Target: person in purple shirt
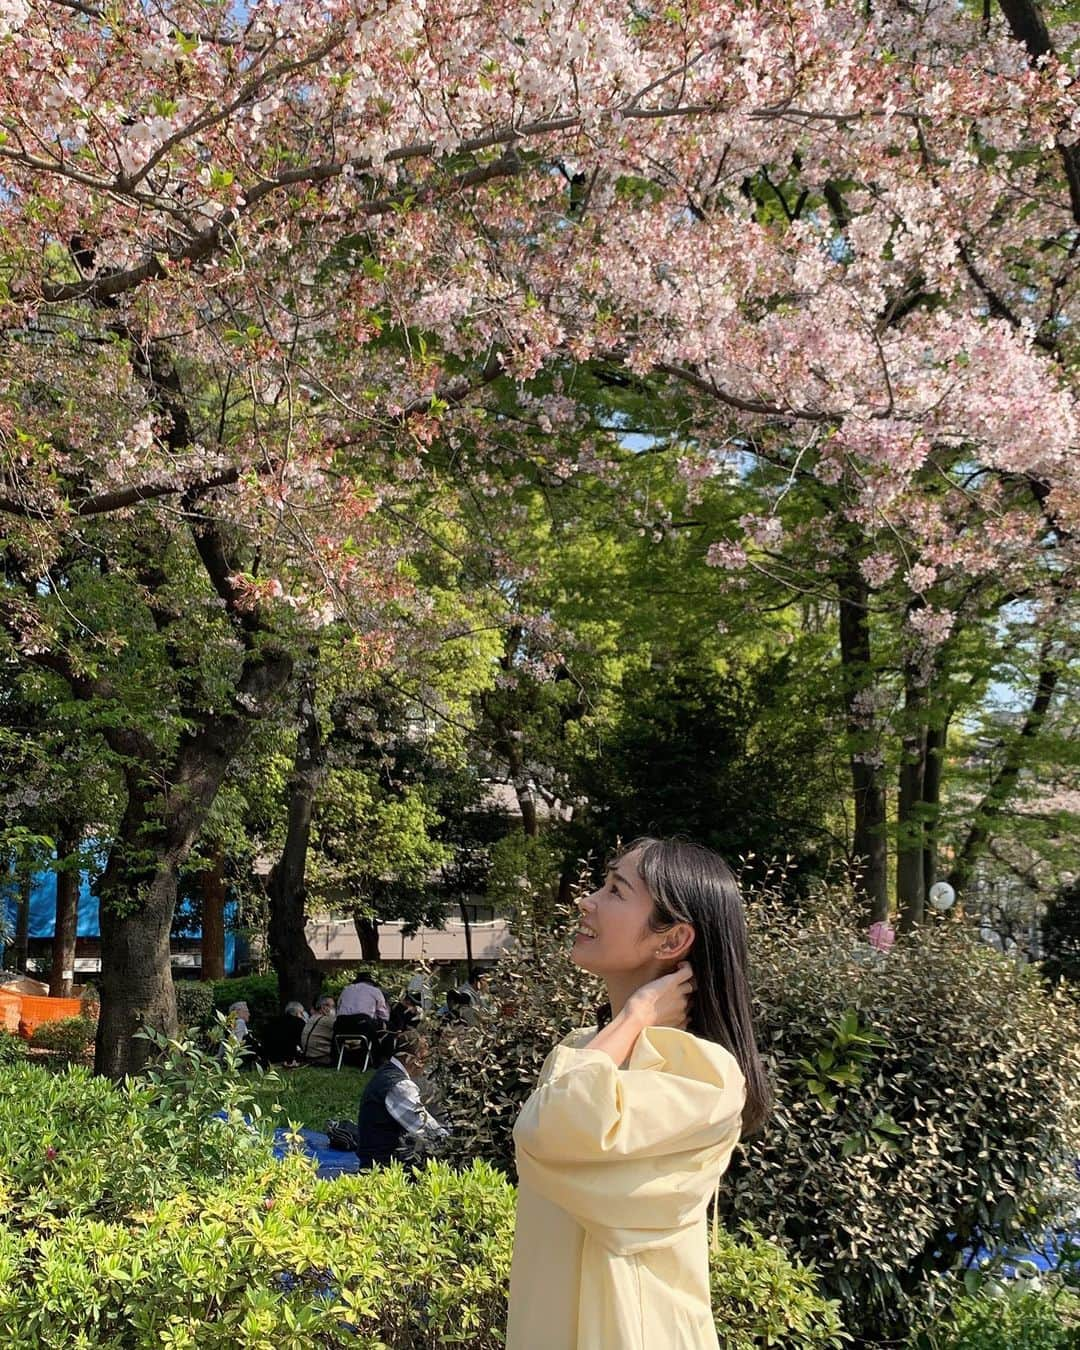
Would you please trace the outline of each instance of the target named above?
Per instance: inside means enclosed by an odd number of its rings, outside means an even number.
[[[338,1000],[337,1011],[338,1017],[359,1014],[375,1018],[384,1023],[389,1020],[389,1008],[383,992],[374,982],[367,971],[360,970],[355,973],[352,982],[343,989]]]

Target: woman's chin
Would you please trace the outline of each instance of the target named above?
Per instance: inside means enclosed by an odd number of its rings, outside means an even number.
[[[571,961],[580,968],[590,973],[597,973],[590,962],[588,949],[589,940],[578,939],[573,943],[569,953]]]

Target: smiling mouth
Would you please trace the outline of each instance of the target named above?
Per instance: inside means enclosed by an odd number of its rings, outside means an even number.
[[[594,930],[584,925],[580,925],[575,937],[590,939],[595,939],[597,935]]]

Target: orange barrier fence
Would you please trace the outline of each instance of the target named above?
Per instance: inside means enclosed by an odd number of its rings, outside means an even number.
[[[7,992],[0,985],[0,1026],[29,1038],[38,1027],[49,1022],[78,1017],[84,1010],[81,1000],[46,997],[20,993]]]

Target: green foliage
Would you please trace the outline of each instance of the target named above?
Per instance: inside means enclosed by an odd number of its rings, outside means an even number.
[[[112,1220],[150,1209],[169,1197],[267,1163],[272,1153],[267,1133],[259,1129],[251,1091],[258,1075],[236,1073],[235,1058],[204,1056],[187,1042],[159,1043],[164,1051],[160,1064],[145,1081],[127,1080],[119,1084],[94,1076],[81,1064],[56,1072],[31,1062],[0,1067],[0,1211],[11,1224],[33,1228],[67,1216],[77,1221]]]
[[[198,1196],[182,1192],[124,1223],[63,1218],[34,1235],[0,1225],[0,1339],[8,1350],[69,1350],[70,1346],[183,1350],[278,1350],[329,1350],[333,1347],[382,1346],[389,1350],[419,1350],[456,1344],[486,1350],[500,1346],[513,1223],[513,1191],[503,1178],[481,1163],[463,1174],[433,1164],[412,1182],[397,1168],[324,1182],[316,1179],[308,1161],[294,1156],[236,1181],[211,1186]]]
[[[215,985],[208,981],[179,980],[174,983],[178,1021],[181,1028],[200,1028],[208,1024],[212,1018],[215,1007]]]
[[[827,1043],[810,1059],[799,1060],[799,1067],[804,1073],[806,1086],[828,1112],[836,1111],[836,1094],[828,1086],[853,1087],[862,1083],[864,1067],[873,1060],[875,1048],[888,1044],[886,1038],[861,1027],[858,1014],[849,1008],[839,1020],[830,1026]]]
[[[795,1254],[815,1259],[827,1289],[843,1299],[851,1329],[904,1335],[926,1294],[930,1273],[954,1267],[969,1246],[1010,1244],[1062,1218],[1077,1203],[1071,1163],[1080,1151],[1080,1018],[1064,993],[1048,994],[1036,969],[998,955],[957,924],[938,924],[901,941],[887,957],[873,951],[848,924],[853,901],[840,889],[789,919],[777,896],[763,892],[750,907],[752,956],[760,1044],[766,1054],[777,1098],[775,1117],[763,1133],[737,1148],[724,1191],[730,1211],[780,1240]]]
[[[1080,1298],[1062,1287],[1031,1289],[1026,1281],[1017,1281],[1005,1286],[989,1282],[976,1292],[960,1294],[937,1323],[919,1329],[909,1340],[910,1350],[1074,1350],[1080,1342]]]
[[[778,1243],[767,1240],[747,1226],[739,1240],[722,1228],[711,1256],[711,1288],[713,1309],[724,1350],[753,1350],[762,1345],[782,1350],[809,1350],[813,1347],[839,1347],[852,1339],[843,1330],[838,1301],[822,1297],[813,1268],[792,1261]]]
[[[0,1028],[0,1067],[20,1062],[28,1056],[28,1048],[25,1040],[16,1034]]]
[[[733,670],[706,656],[673,651],[658,656],[623,680],[609,730],[582,755],[574,787],[590,804],[573,833],[581,853],[607,849],[617,836],[685,834],[713,848],[729,859],[763,857],[787,851],[808,872],[821,872],[826,859],[829,812],[835,796],[829,763],[828,702],[795,711],[792,691],[805,677],[795,678],[791,654]]]
[[[257,1027],[272,1019],[280,1012],[277,975],[267,974],[227,978],[213,983],[213,1007],[220,1012],[226,1012],[233,1002],[245,1001],[248,1005],[252,1024]]]
[[[80,1059],[94,1040],[98,1024],[89,1017],[79,1016],[45,1023],[37,1027],[32,1033],[30,1043],[33,1048],[53,1051],[71,1059]]]
[[[278,1164],[257,1147],[247,1153],[248,1167],[223,1170],[216,1149],[196,1157],[185,1149],[185,1125],[162,1108],[164,1092],[202,1112],[207,1103],[192,1093],[191,1075],[208,1067],[172,1047],[170,1067],[155,1080],[156,1091],[137,1093],[75,1072],[62,1076],[20,1070],[17,1081],[0,1080],[0,1125],[7,1125],[2,1108],[22,1100],[27,1110],[20,1129],[5,1131],[0,1179],[0,1340],[8,1350],[67,1350],[74,1346],[130,1350],[235,1350],[328,1350],[356,1346],[417,1350],[456,1345],[475,1350],[501,1346],[514,1220],[514,1192],[504,1176],[482,1161],[460,1171],[433,1162],[411,1182],[398,1167],[329,1181],[318,1181],[308,1160],[294,1154]],[[835,1309],[815,1292],[813,1273],[791,1265],[778,1247],[750,1234],[747,1245],[724,1236],[714,1263],[713,1286],[717,1321],[733,1350],[768,1342],[780,1348],[841,1345]],[[118,1181],[110,1204],[91,1192],[86,1180],[111,1144]],[[176,1133],[186,1167],[163,1155],[156,1176],[148,1167],[147,1140],[159,1141],[163,1120]],[[63,1099],[76,1126],[63,1138],[45,1132],[46,1118]],[[16,1137],[22,1151],[40,1156],[34,1176],[13,1166]],[[41,1096],[51,1082],[59,1091],[46,1100]]]
[[[504,909],[516,909],[525,897],[535,897],[537,901],[548,899],[541,912],[549,912],[552,887],[558,879],[560,858],[552,840],[545,835],[530,836],[520,829],[512,829],[493,844],[490,850],[490,868],[487,879],[486,896],[490,902]]]
[[[444,1027],[436,1039],[427,1070],[455,1132],[444,1143],[444,1156],[463,1164],[479,1155],[512,1174],[514,1168],[512,1130],[521,1105],[534,1087],[546,1055],[571,1029],[596,1022],[596,1010],[605,997],[601,984],[569,962],[570,933],[577,925],[572,913],[557,914],[554,927],[541,928],[524,919],[517,926],[517,945],[503,956],[489,976],[485,989],[492,1012],[480,1015],[475,1025]]]

